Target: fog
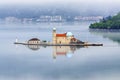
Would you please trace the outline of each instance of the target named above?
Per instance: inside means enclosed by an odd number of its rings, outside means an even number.
[[[23,8],[27,8],[32,9],[30,8],[34,9],[33,8],[36,10],[40,10],[40,8],[55,9],[62,9],[66,11],[66,10],[68,11],[72,11],[77,13],[81,15],[85,14],[86,16],[86,14],[93,15],[93,16],[96,15],[101,15],[105,16],[109,15],[113,15],[119,12],[120,10],[120,0],[0,0],[0,9],[9,8],[17,8],[18,10],[18,6]],[[50,10],[53,11],[54,13],[54,10]]]
[[[107,6],[112,6],[119,5],[120,4],[120,0],[0,0],[0,4],[3,5],[58,5],[58,4],[62,5],[60,4],[65,5],[73,6],[74,4],[74,6],[77,5],[77,6],[80,5],[78,6],[84,5],[88,6],[88,5],[92,6],[93,5],[98,6],[96,5]]]

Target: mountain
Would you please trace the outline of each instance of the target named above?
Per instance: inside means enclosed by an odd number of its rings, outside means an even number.
[[[44,16],[45,15],[53,16],[54,15],[68,16],[72,16],[79,15],[79,12],[71,9],[67,10],[69,9],[62,8],[50,7],[51,8],[47,7],[40,7],[42,6],[38,7],[33,7],[29,6],[25,7],[21,7],[17,6],[18,7],[9,7],[5,8],[7,7],[1,8],[0,9],[0,18],[3,18],[11,16],[19,18],[33,18],[38,17],[42,15]]]
[[[109,8],[106,4],[104,7],[100,5],[95,4],[97,5],[88,4],[90,5],[84,4],[83,6],[82,2],[80,5],[80,3],[78,4],[74,4],[68,5],[70,4],[66,5],[68,4],[56,4],[46,5],[48,4],[44,5],[6,5],[0,6],[0,18],[3,18],[11,16],[13,17],[22,18],[31,18],[38,17],[42,15],[60,15],[65,17],[68,16],[79,16],[77,15],[82,16],[101,16],[112,15],[116,13],[120,10],[118,7],[119,6],[111,6],[111,8]]]

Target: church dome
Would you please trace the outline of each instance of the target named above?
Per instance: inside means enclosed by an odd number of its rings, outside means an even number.
[[[66,36],[67,34],[67,37],[70,37],[74,35],[70,32],[67,32]]]

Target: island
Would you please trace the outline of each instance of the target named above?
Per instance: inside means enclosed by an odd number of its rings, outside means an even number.
[[[43,41],[37,38],[33,38],[29,40],[26,42],[18,42],[18,40],[15,40],[17,41],[13,44],[17,44],[30,45],[34,45],[49,46],[103,46],[103,44],[98,44],[100,43],[95,44],[86,42],[84,42],[74,37],[74,36],[71,32],[59,33],[56,32],[56,28],[53,28],[52,35],[52,42],[47,41]]]
[[[104,18],[98,22],[94,23],[89,26],[90,29],[109,29],[107,30],[116,29],[120,29],[120,11],[118,14],[113,16],[109,16],[105,18]]]

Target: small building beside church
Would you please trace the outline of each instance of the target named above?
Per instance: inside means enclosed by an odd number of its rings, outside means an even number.
[[[29,42],[26,43],[31,44],[40,44],[40,40],[37,38],[33,38],[27,41]]]

